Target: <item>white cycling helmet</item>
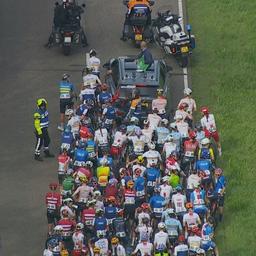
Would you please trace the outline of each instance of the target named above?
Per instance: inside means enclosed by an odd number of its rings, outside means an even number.
[[[155,148],[155,143],[151,142],[149,143],[148,144],[148,148],[152,150],[156,149]]]
[[[93,195],[96,196],[101,196],[101,192],[98,190],[97,190],[93,192]]]
[[[207,138],[205,138],[201,140],[201,144],[204,145],[210,144],[210,140]]]
[[[160,222],[158,225],[158,229],[164,229],[166,226],[164,222]]]
[[[168,122],[170,122],[166,119],[162,119],[161,121],[164,125],[168,125]]]
[[[172,141],[174,138],[172,134],[170,134],[166,137],[166,141]]]
[[[73,169],[69,168],[66,172],[67,175],[69,175],[73,174],[74,170],[73,172]]]
[[[174,209],[173,208],[169,208],[166,210],[167,214],[174,214]]]
[[[199,247],[196,251],[196,254],[201,254],[205,255],[205,250],[200,248]]]
[[[71,198],[67,198],[63,200],[63,204],[64,203],[68,202],[66,203],[70,202],[73,202],[73,199]]]
[[[166,113],[166,110],[164,109],[160,109],[159,112],[160,115],[162,115]]]
[[[82,223],[77,223],[76,225],[76,229],[83,229],[84,228],[84,224]]]
[[[87,161],[85,162],[85,166],[86,166],[90,168],[94,167],[93,166],[93,162],[91,161]]]
[[[74,114],[74,113],[73,109],[67,109],[65,112],[66,117],[67,116],[70,116]]]
[[[54,231],[63,231],[63,227],[61,225],[57,225],[54,227]]]
[[[136,117],[135,116],[131,117],[130,122],[133,122],[138,123],[139,121],[140,120]]]
[[[149,120],[147,119],[145,119],[143,123],[145,124],[143,125],[148,125],[149,124]]]
[[[190,95],[192,92],[193,91],[189,88],[185,88],[184,91],[185,96],[186,95]]]
[[[163,178],[162,176],[162,181],[165,182],[169,180],[169,176],[164,176]]]
[[[173,129],[177,129],[177,126],[175,122],[171,123],[170,124],[170,128]]]

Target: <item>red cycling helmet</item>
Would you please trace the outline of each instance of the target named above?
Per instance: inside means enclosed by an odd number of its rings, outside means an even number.
[[[58,186],[58,184],[56,183],[51,183],[50,182],[49,187],[51,190],[56,190]]]
[[[201,108],[201,112],[204,114],[209,114],[209,110],[208,107],[205,106]]]
[[[148,203],[142,203],[141,207],[143,210],[148,209],[150,208],[148,207],[150,207]]]
[[[184,235],[180,235],[178,238],[178,242],[184,242],[185,240],[185,236]]]
[[[214,174],[221,175],[223,172],[224,171],[220,168],[216,168],[214,172],[216,173]]]
[[[105,83],[104,82],[101,86],[101,90],[103,90],[103,91],[108,89],[108,85]]]
[[[189,137],[192,139],[195,139],[196,137],[196,132],[192,131],[189,133]]]
[[[199,233],[200,229],[196,226],[192,227],[192,231],[191,229],[192,233],[197,234]]]
[[[184,102],[185,103],[181,103],[179,106],[180,111],[181,110],[187,108],[188,106],[188,104]]]

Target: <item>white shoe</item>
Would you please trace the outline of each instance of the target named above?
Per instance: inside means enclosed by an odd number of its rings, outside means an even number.
[[[57,129],[58,127],[58,130],[63,131],[64,131],[64,127],[62,125],[58,125]]]
[[[221,148],[219,149],[218,150],[220,158],[222,156],[222,152]]]

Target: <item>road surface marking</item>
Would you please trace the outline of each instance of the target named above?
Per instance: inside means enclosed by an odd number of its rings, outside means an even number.
[[[182,18],[181,25],[183,29],[184,30],[185,30],[184,26],[184,22],[183,7],[183,0],[178,0],[178,4],[179,16]],[[184,87],[185,89],[188,88],[188,70],[186,66],[185,68],[183,68],[184,83]]]

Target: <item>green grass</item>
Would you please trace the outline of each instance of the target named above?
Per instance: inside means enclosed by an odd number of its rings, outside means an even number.
[[[228,188],[226,196],[224,220],[217,232],[217,244],[220,250],[220,255],[227,256],[256,256],[256,224],[255,220],[256,214],[256,193],[255,184],[256,162],[255,158],[256,140],[256,43],[256,18],[255,14],[256,6],[256,0],[187,0],[189,20],[197,39],[197,47],[192,56],[192,79],[194,94],[199,106],[207,104],[215,115],[220,133],[223,150],[223,157],[219,162],[228,178]]]

